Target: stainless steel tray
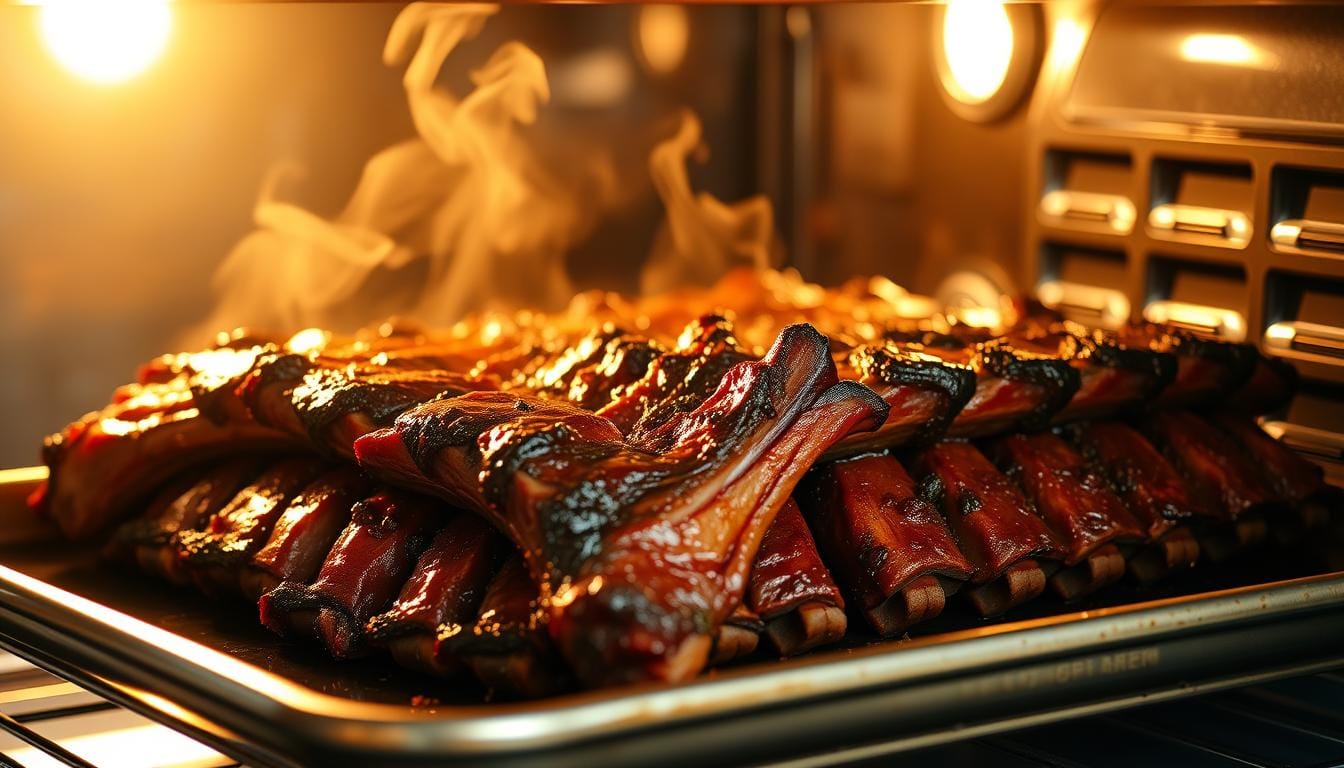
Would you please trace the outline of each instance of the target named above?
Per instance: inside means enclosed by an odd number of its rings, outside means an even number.
[[[54,673],[203,740],[237,759],[256,766],[490,764],[524,765],[735,764],[771,762],[806,765],[879,754],[973,735],[1293,674],[1344,666],[1344,572],[1302,576],[1303,562],[1295,556],[1265,557],[1257,565],[1198,571],[1165,592],[1137,594],[1116,590],[1084,610],[1041,599],[1034,616],[990,624],[953,614],[909,641],[862,644],[787,661],[759,660],[717,672],[686,685],[613,689],[521,703],[481,703],[481,691],[409,675],[378,659],[336,664],[310,648],[291,645],[268,635],[244,606],[217,604],[98,562],[93,550],[64,543],[21,503],[41,471],[0,471],[0,644]],[[413,696],[432,697],[439,704],[412,706]],[[1208,591],[1219,583],[1243,585]]]

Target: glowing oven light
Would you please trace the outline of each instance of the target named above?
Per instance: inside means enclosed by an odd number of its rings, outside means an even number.
[[[66,68],[81,79],[100,84],[112,84],[126,81],[147,69],[160,55],[165,48],[172,24],[172,15],[168,0],[46,0],[40,8],[39,24],[42,36],[51,54]]]
[[[678,5],[646,5],[639,10],[636,23],[638,45],[644,61],[652,72],[661,75],[670,74],[680,67],[687,53],[690,31],[690,22],[686,9]]]
[[[944,84],[950,94],[960,102],[971,105],[984,103],[994,96],[1004,84],[1013,57],[1014,37],[1012,26],[1003,3],[998,0],[949,0],[945,9],[942,41],[947,73]]]

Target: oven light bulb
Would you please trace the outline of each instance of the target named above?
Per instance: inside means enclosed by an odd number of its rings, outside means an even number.
[[[1004,84],[1013,58],[1014,40],[1013,28],[1003,3],[999,0],[949,0],[945,8],[942,41],[946,68],[945,87],[954,98],[965,104],[981,104],[992,98]]]
[[[42,36],[51,54],[68,70],[82,79],[99,84],[114,84],[126,81],[146,70],[163,53],[172,25],[172,15],[168,0],[47,0],[40,8],[39,24]]]

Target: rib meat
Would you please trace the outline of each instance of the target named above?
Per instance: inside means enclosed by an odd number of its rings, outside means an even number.
[[[281,432],[250,421],[220,424],[201,417],[189,392],[181,382],[136,386],[134,394],[68,426],[62,433],[49,437],[44,444],[43,458],[49,469],[49,478],[30,502],[46,512],[68,537],[78,539],[90,537],[124,517],[172,477],[190,469],[242,454],[294,450],[294,441]]]
[[[474,624],[450,629],[441,634],[436,656],[459,658],[492,693],[513,697],[536,698],[553,692],[564,685],[564,675],[545,630],[546,612],[539,600],[537,587],[522,556],[515,555],[508,560],[489,583]]]
[[[737,364],[751,360],[752,356],[739,346],[729,322],[717,315],[708,315],[691,323],[684,329],[673,350],[654,359],[643,376],[617,398],[598,411],[600,415],[609,420],[623,433],[635,440],[657,428],[676,416],[696,409],[717,390],[724,376]]]
[[[179,531],[174,538],[177,559],[203,591],[212,595],[242,592],[241,576],[252,557],[267,541],[272,527],[287,505],[323,468],[315,459],[297,458],[278,462],[270,466],[248,485],[239,491],[230,502],[211,516],[200,529]]]
[[[910,626],[941,614],[946,596],[955,592],[974,570],[960,550],[937,508],[917,493],[915,484],[898,461],[888,455],[872,455],[823,465],[813,470],[800,488],[798,498],[823,553],[850,599],[877,632],[885,636],[897,635]]]
[[[314,480],[287,506],[273,527],[269,539],[253,557],[240,576],[244,594],[256,600],[285,581],[308,584],[313,581],[336,540],[349,522],[353,505],[370,494],[372,490],[370,481],[356,470],[344,467],[331,470]]]
[[[1182,474],[1191,490],[1202,505],[1219,512],[1226,520],[1235,520],[1243,515],[1277,511],[1282,505],[1257,468],[1228,436],[1201,418],[1185,411],[1176,411],[1149,418],[1144,423],[1145,429]]]
[[[182,568],[176,556],[175,537],[179,531],[198,529],[261,471],[261,463],[254,459],[237,459],[221,463],[197,476],[189,476],[190,485],[184,487],[174,483],[165,491],[169,499],[166,504],[150,506],[146,514],[127,521],[117,528],[105,553],[115,558],[130,557],[143,570],[178,584],[188,584],[191,578]]]
[[[887,407],[862,385],[838,382],[823,338],[808,326],[787,328],[764,360],[733,366],[712,396],[692,412],[680,413],[629,442],[611,421],[537,398],[481,393],[431,402],[402,414],[393,428],[368,435],[355,444],[358,459],[372,470],[490,514],[528,556],[533,574],[547,592],[551,635],[580,678],[594,684],[643,679],[685,679],[706,663],[713,637],[742,596],[749,567],[761,537],[805,468],[835,441],[851,432],[876,426]]]
[[[890,343],[882,346],[863,346],[844,356],[840,369],[842,378],[859,381],[873,389],[889,406],[888,419],[878,430],[846,438],[835,447],[828,458],[857,454],[868,450],[916,442],[929,442],[940,438],[977,391],[976,371],[968,364],[949,362],[938,356],[907,346]]]
[[[245,374],[222,381],[193,378],[195,399],[211,417],[223,423],[252,421],[272,428],[318,452],[341,458],[351,458],[354,439],[389,422],[408,407],[437,397],[457,395],[481,386],[473,377],[444,370],[394,366],[380,358],[378,363],[348,362],[288,352],[261,354]],[[422,360],[432,365],[439,359],[432,355]]]
[[[259,607],[262,624],[281,634],[296,634],[321,639],[332,656],[341,660],[365,653],[364,627],[370,619],[390,606],[442,520],[439,508],[428,500],[401,492],[381,491],[353,506],[351,520],[327,556],[312,586],[288,580],[260,598]]]
[[[1271,437],[1252,421],[1231,413],[1222,413],[1217,416],[1215,423],[1232,438],[1252,465],[1260,471],[1277,496],[1293,504],[1302,504],[1323,491],[1325,487],[1323,470]]]
[[[1134,349],[1146,349],[1176,355],[1177,367],[1173,380],[1156,396],[1155,403],[1165,407],[1199,405],[1209,402],[1209,398],[1224,396],[1242,386],[1253,374],[1260,356],[1253,346],[1210,339],[1168,326],[1148,323],[1130,323],[1116,334],[1122,346]]]
[[[927,331],[894,332],[891,340],[901,351],[934,356],[948,363],[973,369],[977,378],[975,389],[953,420],[946,434],[957,437],[975,437],[1016,429],[1031,431],[1044,428],[1080,387],[1080,376],[1068,361],[1057,354],[1032,350],[1011,339],[965,330],[959,335]]]
[[[443,635],[450,635],[473,623],[489,582],[499,568],[507,544],[485,521],[473,515],[459,515],[437,534],[416,563],[414,570],[389,610],[373,617],[367,624],[366,632],[369,643],[388,648],[394,658],[404,667],[445,677],[453,675],[461,667],[458,661],[438,639]]]
[[[1194,518],[1212,514],[1193,499],[1175,468],[1136,430],[1115,421],[1072,426],[1065,432],[1092,469],[1109,479],[1110,486],[1145,532],[1150,545],[1130,559],[1128,568],[1140,582],[1153,582],[1174,571],[1192,566],[1200,555],[1199,543],[1186,525]]]
[[[1116,543],[1137,543],[1145,539],[1144,531],[1111,490],[1106,479],[1060,438],[1050,432],[1031,435],[1013,435],[998,439],[991,448],[997,463],[1019,486],[1065,549],[1064,570],[1052,576],[1050,582],[1055,591],[1066,600],[1077,599],[1117,580],[1125,573],[1125,560]]]
[[[970,443],[944,440],[918,453],[916,465],[930,485],[929,494],[936,499],[963,553],[974,568],[970,581],[973,587],[966,595],[981,615],[995,615],[1041,594],[1045,587],[1047,575],[1041,561],[1063,561],[1068,553],[1011,482]]]
[[[847,628],[843,599],[835,582],[817,550],[817,546],[796,502],[790,498],[781,508],[763,538],[750,574],[746,605],[764,623],[767,636],[781,656],[790,656],[842,639]]]

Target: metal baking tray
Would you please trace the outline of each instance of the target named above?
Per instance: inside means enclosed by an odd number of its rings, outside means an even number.
[[[1074,607],[1043,599],[1008,621],[986,623],[955,612],[903,642],[864,642],[787,661],[758,659],[713,672],[688,685],[615,688],[528,702],[485,702],[476,688],[413,676],[380,659],[333,663],[315,649],[270,637],[245,605],[216,603],[99,561],[93,549],[68,544],[26,509],[22,500],[42,475],[40,470],[0,471],[0,645],[73,682],[191,735],[253,766],[474,765],[784,764],[803,766],[871,756],[1031,724],[1344,665],[1344,571],[1306,575],[1304,557],[1272,553],[1223,569],[1200,569],[1155,593],[1112,590],[1098,602]]]

